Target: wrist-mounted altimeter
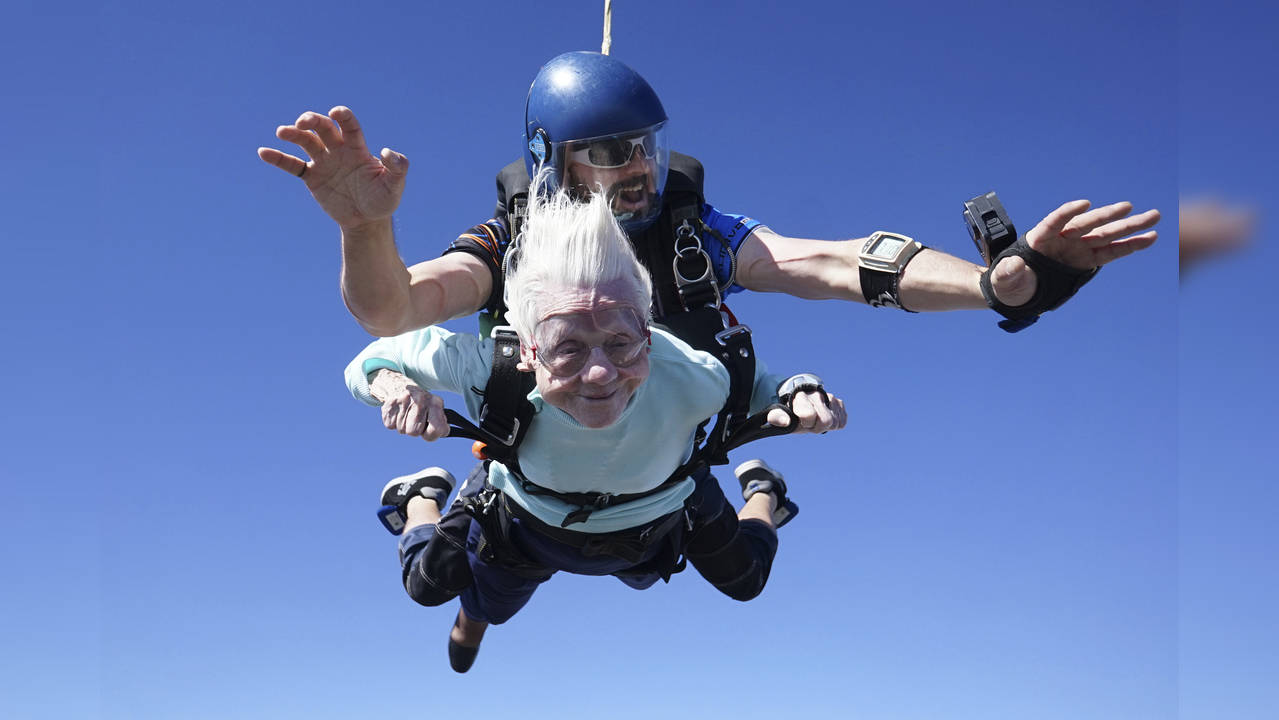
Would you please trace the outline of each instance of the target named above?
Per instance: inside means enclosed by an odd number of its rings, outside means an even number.
[[[992,266],[995,258],[1016,241],[1017,235],[1013,224],[995,192],[991,191],[964,202],[964,219],[970,235],[976,247],[987,267]]]
[[[863,296],[867,303],[874,307],[893,307],[905,310],[899,300],[899,286],[901,274],[910,260],[925,246],[907,236],[884,231],[876,231],[865,241],[858,256],[859,278]]]

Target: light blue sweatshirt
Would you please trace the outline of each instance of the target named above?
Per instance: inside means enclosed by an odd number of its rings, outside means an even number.
[[[645,492],[661,484],[690,456],[696,426],[719,411],[728,396],[729,374],[713,356],[696,350],[674,336],[655,328],[652,332],[649,377],[634,394],[616,423],[596,430],[582,426],[567,413],[544,402],[536,387],[527,395],[536,410],[519,450],[520,466],[530,482],[558,492],[628,494]],[[482,398],[472,388],[484,389],[491,370],[493,341],[434,327],[374,341],[346,367],[346,383],[354,396],[369,405],[380,405],[370,394],[367,377],[381,367],[401,372],[427,390],[453,392],[463,397],[470,417],[476,418]],[[690,479],[644,498],[594,511],[587,520],[569,526],[574,532],[603,533],[634,527],[679,509],[693,490],[694,482]],[[556,527],[577,507],[546,495],[529,494],[503,465],[490,463],[489,483],[538,518]],[[756,412],[775,400],[780,379],[766,373],[758,361],[750,411]]]

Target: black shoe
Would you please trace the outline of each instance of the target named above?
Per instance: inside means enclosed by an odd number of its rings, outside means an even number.
[[[473,666],[479,651],[479,646],[469,647],[461,645],[452,639],[452,628],[448,643],[448,655],[451,668],[458,673],[465,673]],[[461,618],[461,610],[454,624],[455,629]]]
[[[757,459],[747,461],[738,466],[734,471],[741,485],[743,498],[748,500],[754,493],[765,492],[773,495],[776,501],[772,519],[775,528],[780,528],[791,520],[799,511],[798,506],[787,497],[787,488],[782,475],[762,460]]]
[[[376,514],[384,527],[393,535],[401,535],[407,522],[406,509],[408,502],[412,497],[419,496],[435,500],[442,512],[445,507],[447,499],[456,483],[455,478],[445,469],[438,467],[429,467],[413,474],[394,478],[385,485],[380,496],[381,507]]]
[[[457,643],[450,638],[448,645],[448,655],[451,668],[458,673],[465,673],[471,668],[477,657],[479,651],[479,647],[469,647],[463,646]]]

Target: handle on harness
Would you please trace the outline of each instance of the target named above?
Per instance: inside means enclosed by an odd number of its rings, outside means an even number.
[[[503,459],[495,456],[490,452],[490,448],[508,448],[509,444],[502,439],[484,430],[467,419],[458,412],[445,408],[444,413],[450,428],[450,436],[464,438],[473,440],[472,453],[478,460],[491,459],[499,460]]]
[[[750,416],[728,432],[724,438],[712,452],[712,463],[723,464],[727,462],[727,453],[747,443],[771,437],[789,434],[799,429],[799,418],[786,404],[774,403],[760,412]],[[768,416],[774,409],[779,409],[786,413],[790,422],[785,426],[776,426],[768,423]]]

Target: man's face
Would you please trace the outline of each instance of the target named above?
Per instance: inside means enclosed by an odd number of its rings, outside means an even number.
[[[642,148],[636,147],[625,165],[614,168],[597,167],[574,158],[574,151],[583,149],[586,144],[570,144],[567,149],[569,154],[566,171],[567,184],[573,192],[581,194],[603,189],[609,199],[613,214],[621,221],[644,216],[657,204],[657,163],[654,158],[650,158]]]
[[[619,299],[618,283],[610,283],[599,289],[566,290],[539,313],[539,319],[533,330],[533,345],[522,343],[520,369],[534,371],[538,388],[545,402],[567,413],[584,427],[599,429],[617,422],[633,395],[649,374],[647,328],[638,310],[628,302]]]

